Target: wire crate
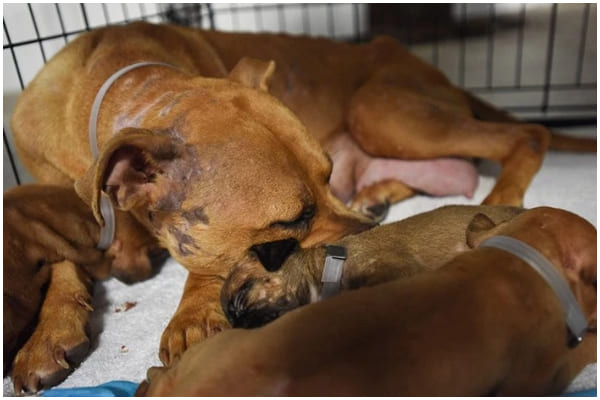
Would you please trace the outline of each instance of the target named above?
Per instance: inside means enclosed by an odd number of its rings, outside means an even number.
[[[232,31],[279,32],[327,37],[337,40],[360,42],[368,40],[378,34],[390,34],[406,44],[411,51],[444,71],[451,81],[528,121],[541,122],[549,126],[596,125],[596,4],[326,4],[251,3],[135,4],[116,3],[104,4],[23,4],[4,4],[4,123],[3,128],[4,150],[4,189],[32,180],[15,155],[10,127],[10,119],[17,97],[48,59],[80,33],[99,27],[141,20],[158,23],[169,22],[202,28]]]

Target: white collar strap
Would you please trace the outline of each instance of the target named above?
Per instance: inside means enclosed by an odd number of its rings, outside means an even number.
[[[321,293],[321,299],[326,299],[338,293],[341,286],[341,278],[343,271],[344,263],[347,257],[347,252],[345,247],[332,245],[326,245],[326,256],[321,279],[322,284]]]
[[[91,151],[94,161],[98,156],[97,133],[97,121],[102,101],[104,97],[114,82],[131,70],[146,66],[166,66],[172,68],[178,68],[170,64],[159,62],[144,61],[132,64],[121,69],[110,76],[103,84],[100,88],[94,100],[90,114],[89,127],[89,139]],[[105,250],[111,245],[114,239],[115,231],[115,217],[113,205],[109,197],[106,193],[102,192],[100,199],[100,211],[104,220],[104,224],[101,229],[100,238],[97,248]]]
[[[582,341],[587,328],[587,321],[573,294],[565,281],[560,275],[552,264],[539,252],[534,248],[519,240],[506,236],[494,236],[481,243],[479,247],[494,247],[508,252],[524,261],[536,271],[548,284],[553,290],[559,299],[566,314],[566,320],[568,328],[576,341],[570,344],[575,345]]]

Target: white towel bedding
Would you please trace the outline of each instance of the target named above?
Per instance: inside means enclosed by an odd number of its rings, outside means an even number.
[[[177,306],[187,272],[171,258],[157,276],[150,280],[128,286],[114,279],[97,283],[93,305],[95,309],[92,325],[92,351],[79,367],[59,386],[64,388],[96,385],[113,380],[127,380],[138,382],[144,379],[148,367],[160,364],[157,354],[160,336]],[[525,207],[545,205],[567,209],[580,215],[596,225],[596,214],[597,198],[596,193],[597,171],[595,154],[574,154],[549,152],[542,168],[535,178],[525,197]],[[462,197],[432,198],[418,196],[393,207],[386,221],[391,222],[447,204],[478,204],[489,192],[495,180],[489,176],[481,176],[479,186],[473,199],[466,199]],[[597,387],[596,364],[590,364],[570,386],[570,392]],[[12,386],[9,378],[4,378],[4,395],[12,395]],[[126,311],[120,310],[127,301],[136,305]]]

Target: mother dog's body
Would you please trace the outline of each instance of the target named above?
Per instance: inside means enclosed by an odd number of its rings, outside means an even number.
[[[117,210],[117,241],[128,239],[119,236],[119,231],[150,232],[190,273],[182,301],[163,338],[161,357],[166,364],[189,344],[228,326],[218,302],[221,284],[230,266],[251,252],[277,265],[297,242],[307,246],[372,227],[373,221],[348,209],[330,193],[327,184],[332,165],[319,144],[289,110],[263,90],[264,82],[272,71],[272,64],[244,59],[228,79],[204,78],[212,76],[227,78],[227,71],[211,46],[196,31],[178,27],[133,24],[94,31],[78,38],[55,56],[23,92],[12,120],[17,148],[24,164],[39,181],[71,185],[75,179],[77,192],[91,207],[100,223],[99,202],[101,190],[109,193]],[[89,143],[88,124],[93,101],[101,85],[120,68],[143,60],[169,63],[177,67],[149,66],[132,71],[115,82],[102,101],[97,126],[99,157],[94,163]],[[146,276],[150,275],[151,265],[148,261]],[[144,255],[149,248],[139,248]]]

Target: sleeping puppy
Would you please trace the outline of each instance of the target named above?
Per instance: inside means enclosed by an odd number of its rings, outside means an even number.
[[[416,215],[401,221],[380,226],[359,234],[348,236],[334,243],[346,247],[347,255],[340,282],[340,290],[355,289],[410,276],[425,271],[436,270],[458,254],[470,248],[469,238],[466,232],[485,228],[510,219],[522,212],[521,208],[505,206],[446,206],[436,210]],[[260,326],[289,310],[320,299],[321,283],[327,248],[322,246],[297,252],[276,272],[268,273],[261,265],[250,260],[237,266],[228,277],[221,293],[222,306],[233,326],[247,328]]]
[[[421,273],[408,278],[342,293],[327,300],[299,308],[260,328],[250,330],[232,329],[191,347],[171,369],[157,368],[147,371],[150,382],[140,385],[139,394],[166,396],[262,395],[321,396],[417,396],[548,395],[560,393],[584,365],[595,360],[596,334],[590,334],[575,350],[569,333],[580,335],[587,330],[596,330],[596,229],[585,220],[563,210],[542,207],[523,212],[503,224],[467,224],[466,243],[471,249],[462,252],[434,272]],[[578,304],[579,328],[573,329],[571,311],[567,314],[561,301],[565,292],[555,289],[522,257],[492,245],[485,239],[502,237],[533,248],[547,264],[545,274],[552,274]],[[318,265],[322,261],[316,250],[304,250],[293,256],[292,262],[313,260]],[[357,252],[351,248],[364,235],[357,235],[345,241],[350,261]],[[401,265],[403,252],[398,252],[397,264]],[[383,250],[372,255],[376,259],[387,251]],[[381,241],[391,241],[388,235],[380,237]]]
[[[86,327],[91,311],[92,281],[113,275],[126,282],[150,277],[153,269],[146,252],[150,243],[137,241],[135,232],[119,232],[124,235],[132,234],[132,239],[124,243],[116,240],[108,250],[102,251],[96,248],[100,234],[100,228],[88,206],[77,196],[73,188],[45,185],[23,185],[4,192],[4,253],[3,257],[4,373],[8,372],[12,363],[12,377],[16,395],[23,389],[34,392],[42,387],[57,384],[84,358],[89,348],[89,340]],[[159,262],[164,253],[153,253],[151,258]],[[117,229],[125,229],[124,224]]]

